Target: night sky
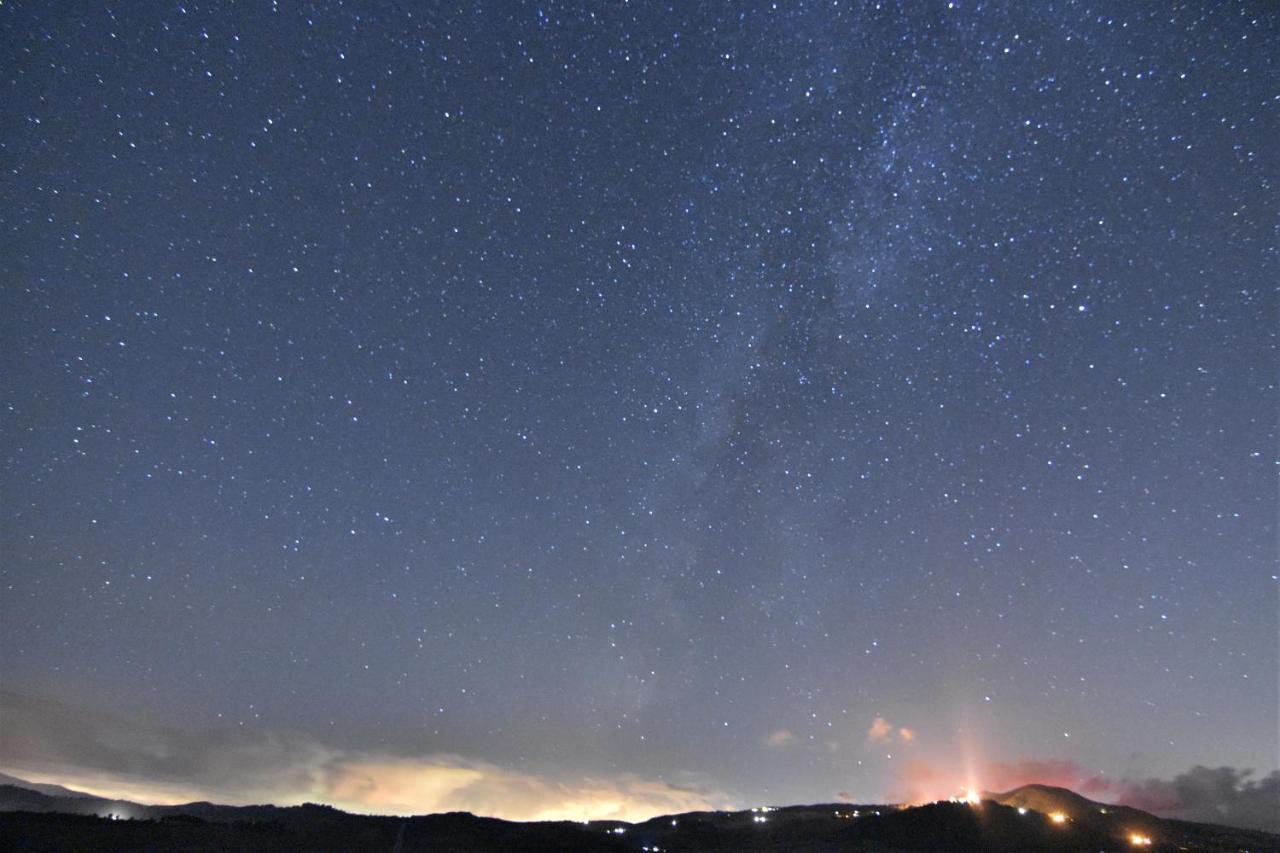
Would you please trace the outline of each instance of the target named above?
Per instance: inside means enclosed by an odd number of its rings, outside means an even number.
[[[370,812],[457,808],[513,817],[649,814],[702,805],[868,800],[1010,781],[1019,767],[1112,783],[1171,777],[1198,764],[1277,768],[1277,217],[1280,12],[1273,3],[646,3],[6,3],[1,7],[0,389],[0,770],[137,798],[334,803]]]

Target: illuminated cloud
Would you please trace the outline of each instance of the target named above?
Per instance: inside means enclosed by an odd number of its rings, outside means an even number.
[[[875,742],[886,743],[891,741],[895,738],[904,743],[912,742],[916,736],[916,732],[912,729],[904,726],[898,727],[882,717],[875,717],[867,733],[868,739]]]
[[[358,756],[339,762],[329,769],[321,799],[350,811],[384,814],[418,814],[432,812],[465,811],[517,820],[612,819],[636,821],[660,814],[724,807],[724,801],[699,788],[678,786],[666,782],[627,775],[560,781],[453,756],[432,756],[413,758]]]
[[[893,731],[893,725],[885,719],[881,717],[876,717],[873,721],[868,731],[868,739],[875,741],[886,741],[890,739]]]
[[[791,744],[796,740],[795,735],[789,730],[785,729],[781,729],[768,734],[763,740],[764,745],[770,747],[782,747]]]
[[[397,814],[461,811],[516,820],[581,819],[641,820],[657,814],[728,807],[729,799],[708,780],[695,777],[676,783],[628,774],[592,775],[539,775],[457,755],[437,754],[405,757],[336,748],[290,732],[194,732],[73,708],[59,702],[0,692],[0,768],[19,776],[57,783],[109,797],[163,804],[205,799],[231,804],[324,802],[358,813]]]
[[[944,770],[929,762],[920,760],[912,760],[904,763],[898,767],[894,785],[887,795],[889,800],[894,802],[919,803],[942,799],[953,795],[963,784],[963,778],[958,774]]]

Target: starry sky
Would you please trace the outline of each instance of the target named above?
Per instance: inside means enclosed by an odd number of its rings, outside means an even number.
[[[1277,135],[1276,7],[1269,2],[616,2],[169,2],[0,5],[3,201],[0,207],[0,450],[0,769],[152,799],[319,800],[370,811],[472,810],[507,816],[646,814],[702,805],[885,799],[920,782],[1007,781],[1028,765],[1102,783],[1172,776],[1200,763],[1274,771],[1277,759]]]

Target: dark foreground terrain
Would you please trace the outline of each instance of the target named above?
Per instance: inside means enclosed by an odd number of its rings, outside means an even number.
[[[704,812],[665,816],[634,824],[613,821],[518,823],[457,813],[402,818],[353,815],[320,805],[230,807],[201,802],[175,806],[149,806],[88,796],[55,796],[15,785],[0,785],[0,851],[302,851],[548,851],[795,851],[1050,851],[1280,851],[1280,835],[1161,819],[1144,812],[1092,802],[1064,789],[1030,785],[1004,794],[987,794],[981,804],[943,802],[913,807],[837,804],[736,812]]]

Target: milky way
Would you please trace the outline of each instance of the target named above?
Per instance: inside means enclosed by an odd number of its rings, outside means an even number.
[[[427,810],[437,792],[493,784],[475,810],[526,817],[565,800],[624,799],[638,807],[890,797],[914,769],[1053,758],[1114,779],[1172,775],[1199,763],[1274,770],[1277,760],[1276,410],[1278,13],[1271,3],[906,3],[606,4],[6,3],[1,6],[3,458],[0,480],[0,688],[9,717],[0,768],[129,791],[360,802],[359,778],[388,791],[373,807]]]

